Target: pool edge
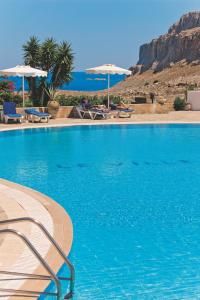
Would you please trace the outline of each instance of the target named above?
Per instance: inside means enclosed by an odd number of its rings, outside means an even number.
[[[56,202],[52,199],[45,195],[30,188],[9,181],[4,179],[0,179],[0,183],[1,187],[4,186],[6,190],[9,189],[12,194],[14,190],[16,191],[24,193],[42,205],[48,214],[51,216],[53,224],[53,237],[58,243],[64,251],[65,254],[68,255],[71,249],[73,238],[73,231],[72,222],[69,216],[65,210]],[[59,270],[64,262],[63,260],[52,245],[49,245],[48,251],[43,257],[48,263],[56,274]],[[49,282],[41,281],[35,281],[26,280],[20,287],[20,289],[25,289],[34,290],[35,286],[39,290],[44,291],[49,284]],[[39,263],[32,273],[39,274],[44,274],[44,270]],[[22,224],[20,228],[18,226],[17,229],[26,234],[28,229],[27,226],[29,224]],[[0,249],[6,249],[6,242],[8,248],[9,244],[5,235],[5,238],[1,244]],[[16,218],[18,213],[13,211],[4,210],[11,219],[13,214]],[[20,218],[22,215],[31,217],[31,211],[25,211],[25,210],[19,213]],[[20,264],[20,258],[18,255],[18,260],[11,265]],[[6,299],[15,299],[15,297],[9,297]],[[47,228],[48,230],[48,224],[43,224]],[[24,251],[26,249],[22,248],[20,251]],[[9,228],[15,227],[10,225]],[[34,230],[34,225],[32,225],[33,230]],[[7,201],[5,200],[1,199],[1,201]],[[40,246],[38,243],[38,249]],[[5,194],[3,196],[5,199]],[[22,204],[20,202],[20,207]],[[2,194],[1,190],[0,194]]]

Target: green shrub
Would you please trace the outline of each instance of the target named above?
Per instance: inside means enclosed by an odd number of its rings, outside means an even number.
[[[87,99],[92,105],[101,105],[107,103],[107,96],[91,96],[85,95],[75,96],[60,94],[57,99],[60,105],[63,106],[76,106],[80,104],[83,99]],[[111,101],[116,104],[117,104],[121,101],[123,101],[123,99],[121,97],[115,96],[110,95],[110,101]]]
[[[33,107],[33,103],[31,99],[26,99],[25,102],[25,107]]]
[[[181,111],[185,109],[185,105],[186,105],[185,99],[178,97],[176,97],[174,101],[174,109],[177,111]]]
[[[23,105],[23,100],[22,96],[21,96],[18,94],[13,94],[11,98],[11,101],[15,102],[18,107],[19,105],[19,107]]]
[[[196,89],[197,89],[197,84],[195,83],[196,84],[191,84],[187,85],[187,89],[188,91],[192,91]]]

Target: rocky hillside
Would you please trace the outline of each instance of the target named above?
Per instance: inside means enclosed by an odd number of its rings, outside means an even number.
[[[113,95],[119,95],[128,99],[133,100],[135,96],[146,96],[148,100],[150,92],[156,94],[156,98],[160,97],[172,101],[174,100],[176,96],[184,96],[187,89],[200,88],[200,65],[187,64],[187,63],[182,61],[169,68],[165,68],[165,69],[161,71],[156,73],[151,70],[146,71],[141,74],[138,73],[133,76],[128,77],[127,79],[121,82],[117,85],[111,89]]]
[[[171,26],[168,31],[168,34],[178,34],[182,31],[183,31],[197,27],[200,27],[200,12],[189,12],[181,17],[180,20]]]
[[[193,12],[182,16],[181,19],[170,27],[167,34],[163,35],[147,44],[141,46],[140,51],[139,60],[136,66],[130,67],[133,71],[133,75],[117,85],[112,90],[113,94],[117,94],[127,98],[132,99],[136,96],[140,95],[145,96],[148,98],[150,93],[154,93],[158,97],[164,98],[167,100],[173,101],[176,95],[184,96],[187,89],[194,88],[200,88],[200,12]]]
[[[163,35],[158,38],[154,39],[149,43],[145,44],[140,47],[139,60],[136,66],[132,67],[133,73],[141,73],[150,69],[154,71],[154,72],[159,71],[171,66],[173,64],[179,62],[183,60],[189,63],[196,61],[196,63],[200,63],[200,12],[192,12],[182,16],[181,19],[170,27],[167,34]]]

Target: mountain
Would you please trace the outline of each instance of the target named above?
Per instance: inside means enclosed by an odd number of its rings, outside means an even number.
[[[131,76],[126,79],[112,88],[112,93],[130,99],[140,95],[148,98],[150,93],[154,93],[158,98],[160,97],[172,103],[175,97],[178,96],[184,97],[187,89],[200,88],[200,12],[191,12],[182,16],[179,21],[172,25],[169,29],[167,33],[153,40],[149,43],[145,44],[140,47],[139,59],[136,65],[130,68],[133,72],[133,76]]]
[[[141,73],[150,69],[155,72],[160,71],[178,62],[188,63],[193,62],[200,63],[200,12],[191,12],[182,16],[178,22],[174,24],[169,28],[168,33],[164,34],[148,43],[145,44],[140,47],[139,55],[139,59],[136,66],[134,66],[131,68],[134,73],[140,72]]]

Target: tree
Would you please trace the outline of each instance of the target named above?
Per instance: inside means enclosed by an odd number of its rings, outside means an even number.
[[[57,51],[55,59],[55,63],[52,70],[52,86],[55,88],[59,87],[59,86],[65,84],[63,83],[69,82],[72,78],[71,79],[71,74],[73,67],[73,55],[71,47],[71,45],[66,42],[64,42],[57,46]]]
[[[24,46],[23,44],[24,57],[24,61],[25,65],[29,65],[34,68],[39,68],[40,66],[40,43],[37,37],[33,36],[32,36]],[[36,78],[30,77],[25,79],[29,80],[28,81],[30,90],[31,90],[31,95],[32,99],[37,99],[37,93]]]
[[[48,78],[32,78],[28,79],[31,96],[35,105],[38,104],[33,100],[39,99],[45,106],[49,98],[49,94],[45,91],[49,88],[57,89],[57,88],[62,86],[64,83],[68,83],[71,79],[71,73],[73,69],[73,65],[74,55],[72,51],[71,45],[65,41],[59,44],[52,38],[48,38],[41,44],[36,36],[32,36],[25,45],[23,45],[24,56],[24,60],[25,64],[34,67],[39,68],[48,72],[49,74]]]
[[[47,38],[40,47],[40,55],[39,60],[40,58],[40,66],[42,69],[48,71],[46,72],[51,72],[54,64],[55,62],[57,50],[58,46],[56,42],[53,38]]]
[[[32,36],[24,46],[23,44],[24,55],[24,59],[25,65],[29,65],[34,68],[36,68],[40,66],[39,59],[40,61],[40,43],[38,38],[34,36]]]

